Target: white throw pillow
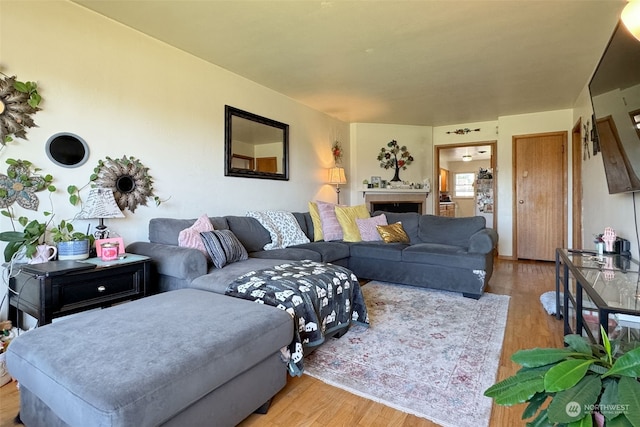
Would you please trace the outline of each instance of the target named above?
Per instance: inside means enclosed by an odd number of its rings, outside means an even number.
[[[263,249],[268,250],[285,248],[291,246],[310,242],[309,238],[303,232],[293,214],[285,211],[248,211],[247,216],[257,219],[264,228],[270,233],[271,243],[266,244]]]

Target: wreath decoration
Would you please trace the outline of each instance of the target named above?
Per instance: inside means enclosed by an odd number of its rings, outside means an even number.
[[[31,116],[41,109],[37,107],[41,101],[41,97],[37,91],[37,84],[33,82],[23,82],[17,81],[15,76],[6,76],[0,79],[0,145],[5,146],[7,142],[11,142],[14,136],[18,138],[26,139],[26,132],[25,128],[29,128],[37,126]]]
[[[98,166],[94,169],[94,173],[91,177],[95,187],[109,188],[113,191],[115,200],[120,210],[129,209],[133,214],[139,205],[146,206],[148,198],[153,198],[157,207],[161,202],[160,198],[154,195],[153,180],[148,171],[149,169],[142,164],[138,158],[124,156],[120,159],[113,159],[109,157],[99,161]]]

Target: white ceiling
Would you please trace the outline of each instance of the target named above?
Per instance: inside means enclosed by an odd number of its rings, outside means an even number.
[[[519,0],[364,1],[178,0],[74,0],[79,4],[176,47],[263,85],[346,122],[383,123],[436,126],[496,120],[499,116],[571,108],[594,70],[626,2],[622,0],[551,0],[541,1]]]

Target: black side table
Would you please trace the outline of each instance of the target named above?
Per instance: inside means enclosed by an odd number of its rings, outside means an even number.
[[[18,313],[26,313],[35,318],[40,326],[51,323],[53,318],[96,308],[108,307],[112,304],[146,296],[149,283],[151,259],[143,255],[127,254],[124,259],[104,263],[98,258],[93,258],[83,261],[95,264],[96,268],[51,276],[38,275],[22,271],[10,279],[9,304],[9,318],[17,327]]]

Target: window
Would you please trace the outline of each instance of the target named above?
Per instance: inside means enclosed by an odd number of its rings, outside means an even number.
[[[475,173],[456,173],[454,183],[454,197],[474,197],[474,189]]]

